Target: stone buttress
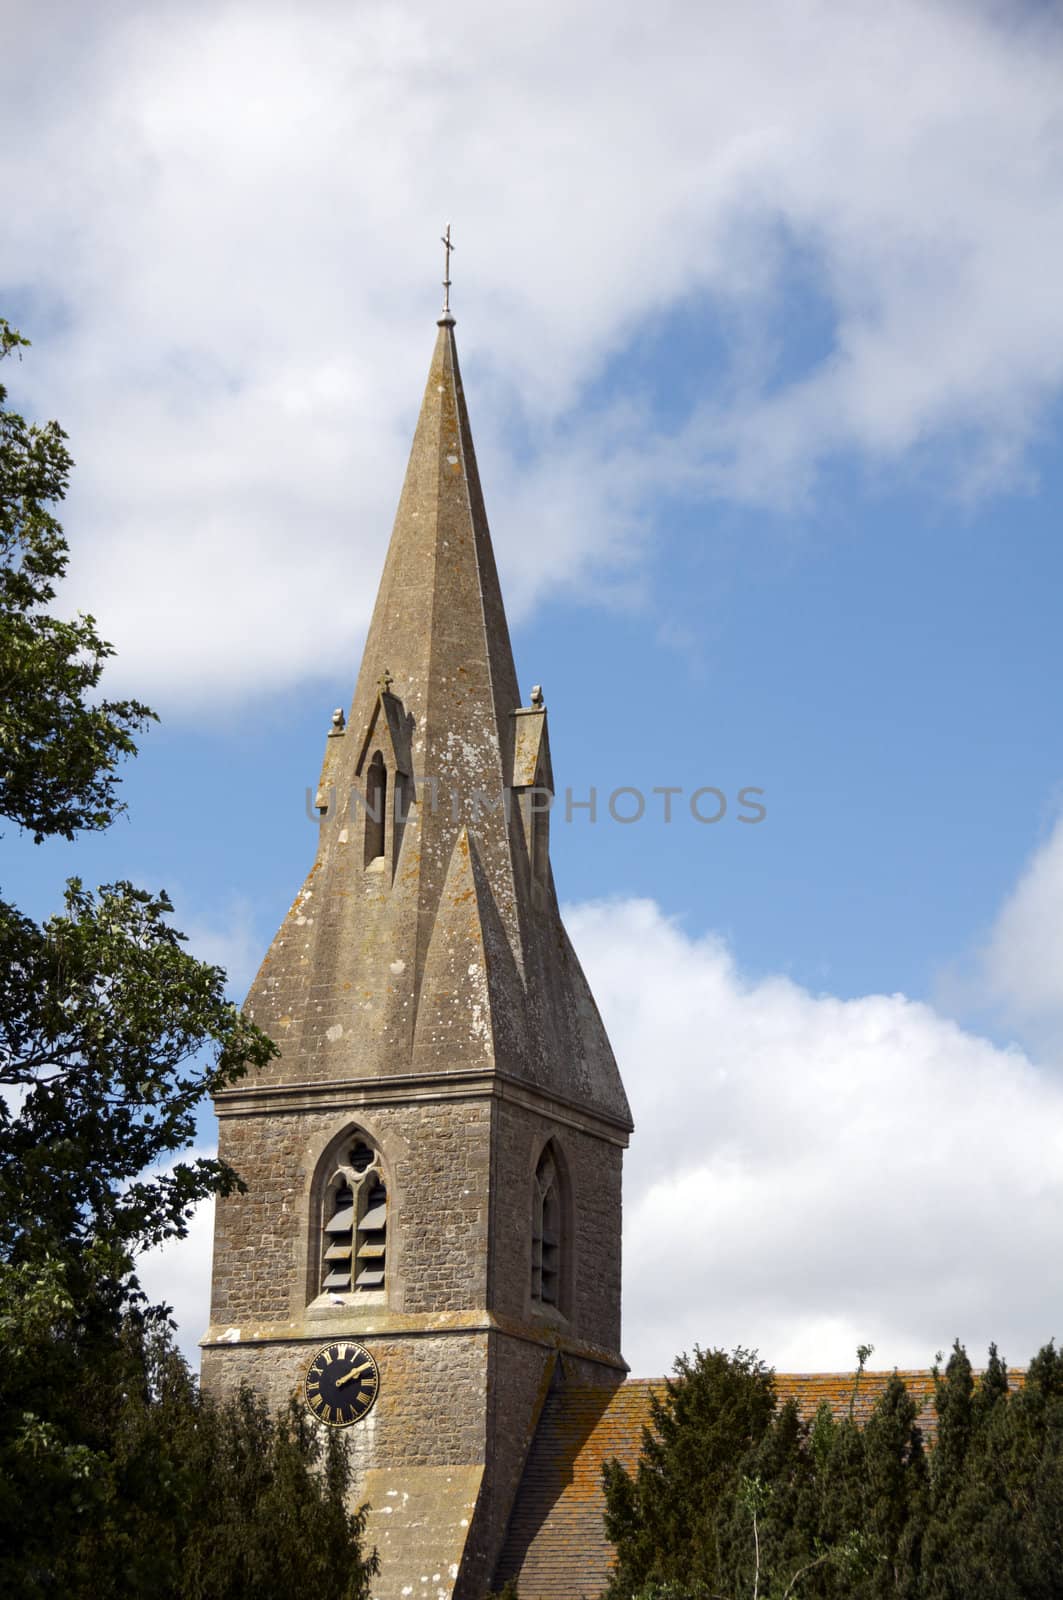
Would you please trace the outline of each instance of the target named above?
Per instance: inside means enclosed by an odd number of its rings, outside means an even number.
[[[275,1061],[217,1098],[221,1154],[241,1173],[247,1191],[218,1202],[210,1327],[203,1341],[204,1386],[220,1394],[246,1379],[279,1406],[298,1391],[314,1353],[336,1339],[357,1342],[378,1364],[379,1390],[368,1414],[346,1429],[355,1468],[355,1499],[372,1504],[369,1537],[381,1551],[380,1600],[480,1596],[491,1586],[531,1441],[549,1390],[564,1382],[615,1387],[626,1370],[620,1354],[620,1164],[632,1123],[616,1064],[588,986],[561,922],[548,854],[553,779],[542,693],[521,704],[457,360],[451,317],[443,316],[350,714],[332,719],[316,800],[321,823],[316,858],[255,979],[246,1008],[281,1049]]]

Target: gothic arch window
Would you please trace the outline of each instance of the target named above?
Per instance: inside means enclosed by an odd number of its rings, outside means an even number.
[[[387,1254],[388,1194],[380,1152],[361,1134],[353,1131],[327,1166],[322,1192],[320,1258],[317,1293],[336,1298],[383,1294],[386,1286]]]
[[[364,860],[366,866],[385,856],[388,776],[382,753],[377,749],[370,762],[366,773],[365,792],[365,847]]]
[[[561,1310],[563,1295],[563,1273],[565,1268],[566,1230],[566,1211],[562,1172],[559,1157],[553,1143],[548,1143],[538,1162],[532,1185],[532,1249],[530,1289],[532,1304]]]

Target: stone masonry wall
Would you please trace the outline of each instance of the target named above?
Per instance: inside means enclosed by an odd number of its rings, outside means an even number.
[[[490,1111],[485,1099],[367,1107],[346,1112],[280,1109],[260,1114],[222,1117],[219,1150],[242,1176],[248,1191],[217,1202],[212,1323],[216,1330],[281,1322],[300,1327],[318,1286],[310,1280],[318,1218],[315,1184],[323,1154],[345,1130],[360,1127],[377,1143],[384,1157],[389,1191],[387,1308],[412,1313],[483,1306],[486,1292]]]
[[[479,1600],[490,1588],[490,1580],[504,1539],[514,1498],[541,1408],[545,1401],[556,1357],[550,1348],[497,1334],[490,1335],[486,1424],[488,1441],[487,1465],[456,1600]]]
[[[553,1138],[568,1174],[570,1229],[567,1258],[562,1262],[564,1326],[572,1337],[619,1353],[620,1335],[621,1221],[621,1149],[608,1141],[508,1100],[496,1104],[496,1150],[491,1272],[492,1309],[502,1316],[542,1322],[544,1314],[533,1309],[530,1299],[530,1239],[534,1172],[546,1141]]]
[[[571,1367],[575,1357],[557,1353],[573,1341],[619,1355],[621,1149],[598,1133],[509,1098],[422,1099],[400,1087],[388,1105],[350,1103],[342,1109],[322,1109],[320,1099],[290,1107],[267,1096],[252,1113],[222,1116],[221,1150],[247,1183],[247,1192],[218,1202],[211,1337],[203,1362],[204,1388],[221,1396],[246,1380],[276,1409],[301,1392],[303,1375],[317,1348],[335,1338],[355,1338],[369,1347],[381,1369],[380,1395],[368,1418],[347,1432],[355,1473],[352,1500],[397,1495],[403,1518],[378,1506],[370,1527],[386,1528],[393,1582],[422,1558],[417,1552],[435,1523],[458,1529],[453,1500],[458,1482],[447,1469],[485,1469],[465,1547],[454,1559],[455,1600],[478,1600],[490,1587],[539,1415],[558,1361]],[[389,1193],[387,1298],[315,1304],[319,1186],[355,1127],[382,1150]],[[555,1142],[567,1178],[569,1227],[563,1315],[530,1302],[531,1188],[536,1165],[548,1138]],[[509,1326],[489,1332],[460,1324],[489,1314]],[[591,1362],[603,1385],[617,1380],[616,1367]],[[392,1600],[392,1577],[379,1589],[379,1600]]]
[[[416,1337],[372,1337],[365,1340],[380,1369],[379,1397],[366,1419],[345,1431],[355,1473],[353,1503],[361,1503],[363,1474],[371,1468],[461,1465],[484,1462],[488,1369],[488,1335],[455,1333]],[[205,1391],[222,1399],[244,1382],[262,1394],[273,1411],[285,1407],[293,1394],[301,1398],[304,1374],[317,1349],[332,1337],[325,1333],[314,1339],[212,1348],[204,1350],[202,1380]]]

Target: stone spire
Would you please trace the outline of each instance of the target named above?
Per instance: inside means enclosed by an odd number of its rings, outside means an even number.
[[[457,1071],[502,1073],[628,1126],[628,1107],[606,1034],[560,920],[549,862],[547,801],[552,781],[543,695],[522,708],[457,358],[451,314],[443,314],[353,702],[346,724],[332,720],[317,798],[321,821],[317,859],[253,986],[248,1008],[282,1046],[282,1057],[266,1071],[278,1082],[345,1080]]]
[[[329,720],[316,802],[320,822],[314,863],[253,984],[247,1008],[281,1048],[264,1070],[218,1094],[219,1150],[247,1187],[218,1200],[210,1329],[204,1341],[204,1389],[219,1395],[249,1377],[273,1410],[307,1382],[317,1360],[366,1340],[380,1393],[364,1424],[351,1427],[351,1503],[376,1506],[367,1539],[381,1550],[378,1600],[399,1600],[430,1580],[436,1600],[467,1600],[491,1591],[529,1445],[551,1383],[590,1384],[609,1393],[627,1371],[620,1352],[621,1165],[631,1117],[605,1031],[561,921],[548,858],[552,767],[542,687],[521,705],[454,343],[453,318],[444,310],[353,702]],[[373,1172],[373,1190],[352,1181],[358,1172]]]

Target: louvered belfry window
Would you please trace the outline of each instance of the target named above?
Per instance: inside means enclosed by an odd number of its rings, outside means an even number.
[[[534,1302],[555,1307],[559,1305],[562,1238],[562,1209],[559,1176],[552,1152],[548,1146],[538,1163],[533,1186],[531,1298]]]
[[[351,1147],[347,1159],[337,1166],[326,1188],[321,1291],[335,1296],[384,1290],[386,1277],[387,1195],[379,1153],[359,1140]]]

